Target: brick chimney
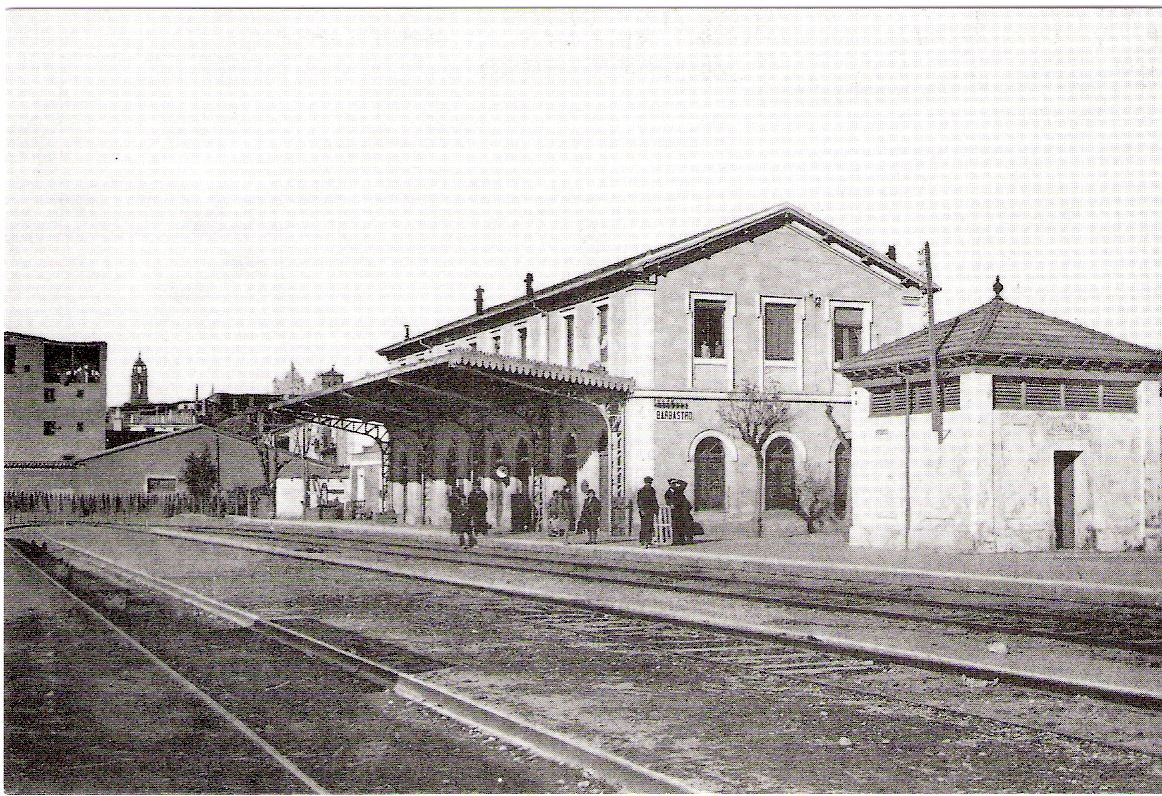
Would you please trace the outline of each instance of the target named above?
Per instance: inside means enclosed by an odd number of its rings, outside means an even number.
[[[478,315],[483,313],[484,305],[484,290],[482,286],[478,286],[476,289],[475,306],[475,311]]]
[[[533,273],[530,272],[526,274],[524,281],[526,290],[526,297],[530,297],[533,295],[534,291],[533,285],[534,277]]]

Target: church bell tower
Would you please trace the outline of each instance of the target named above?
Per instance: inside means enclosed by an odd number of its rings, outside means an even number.
[[[144,404],[148,403],[148,372],[140,353],[132,368],[131,377],[131,389],[130,404]]]

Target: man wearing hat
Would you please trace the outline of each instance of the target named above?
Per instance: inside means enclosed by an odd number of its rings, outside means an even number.
[[[684,493],[687,483],[681,479],[671,478],[669,482],[669,488],[665,495],[665,500],[671,510],[671,518],[673,538],[672,545],[683,545],[691,542],[693,533],[693,521],[690,504]]]
[[[655,519],[659,511],[659,505],[653,485],[653,477],[647,476],[643,479],[644,485],[637,492],[636,500],[640,519],[639,544],[644,547],[652,547]]]

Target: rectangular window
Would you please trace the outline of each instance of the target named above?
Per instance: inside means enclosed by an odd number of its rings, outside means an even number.
[[[608,332],[609,334],[609,309],[608,305],[602,305],[597,308],[598,332],[598,360],[602,367],[606,367],[608,363],[609,355]]]
[[[169,478],[160,477],[158,478],[147,478],[147,494],[157,494],[172,493],[176,492],[176,478]]]
[[[519,328],[518,331],[519,353],[521,359],[527,359],[528,351],[528,328]]]
[[[843,307],[836,307],[834,311],[834,361],[839,362],[862,353],[863,310],[859,308]]]
[[[769,361],[792,361],[795,357],[795,339],[794,330],[795,304],[766,303],[763,308],[764,336],[764,360]]]
[[[575,330],[574,323],[575,319],[573,315],[564,316],[565,328],[565,365],[570,366],[574,365],[575,342]]]
[[[76,392],[76,397],[79,398],[84,398],[86,392],[82,389],[78,389]]]
[[[494,335],[492,339],[493,345],[493,353],[500,354],[501,350],[501,335]]]
[[[55,392],[55,388],[44,388],[43,393],[44,403],[50,403],[55,402],[56,398]]]
[[[722,301],[695,299],[694,304],[694,357],[704,359],[725,359],[724,340],[724,320],[726,309],[726,302]]]
[[[100,383],[100,347],[95,345],[45,343],[44,382],[65,384],[80,383]]]
[[[84,432],[85,429],[83,421],[78,421],[76,424],[76,428],[77,432]]]
[[[55,421],[43,421],[43,436],[51,436],[55,435],[57,425]]]
[[[16,345],[7,343],[5,345],[5,374],[14,374],[16,371]]]

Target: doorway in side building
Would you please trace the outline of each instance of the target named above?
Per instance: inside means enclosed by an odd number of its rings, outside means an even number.
[[[1076,547],[1075,524],[1076,520],[1075,501],[1075,485],[1076,463],[1081,451],[1054,451],[1054,513],[1055,545],[1057,549],[1071,549]]]

